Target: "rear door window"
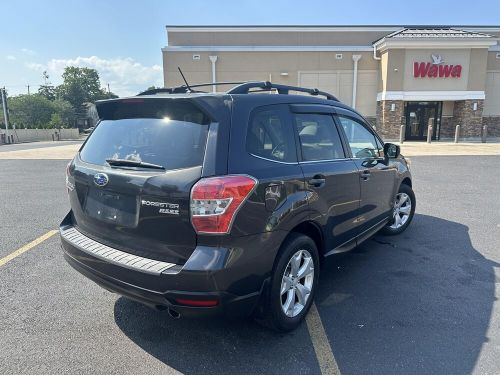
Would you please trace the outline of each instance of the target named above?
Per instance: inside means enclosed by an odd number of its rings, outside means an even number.
[[[209,118],[192,104],[184,102],[177,103],[171,100],[152,103],[124,103],[105,113],[106,118],[99,123],[80,152],[81,159],[86,162],[101,165],[107,165],[106,159],[122,159],[154,164],[163,166],[167,170],[185,168],[202,165],[210,120]]]
[[[345,157],[340,137],[335,125],[334,121],[331,115],[327,114],[294,114],[294,118],[295,124],[299,137],[303,161],[308,161],[331,160],[340,159]]]
[[[280,106],[268,106],[270,107],[259,108],[252,114],[246,137],[246,149],[250,154],[270,160],[282,162],[292,162],[296,161],[296,150],[291,125],[287,122],[283,111]]]

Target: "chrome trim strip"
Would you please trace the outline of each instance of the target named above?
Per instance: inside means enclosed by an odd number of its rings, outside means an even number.
[[[309,164],[313,163],[330,162],[338,162],[342,161],[351,160],[351,158],[339,158],[337,159],[324,159],[318,160],[304,161],[300,161],[299,164]]]
[[[264,160],[276,163],[290,165],[296,165],[300,163],[296,162],[285,162],[271,159],[267,158],[248,152],[248,154],[254,157]]]
[[[80,250],[97,258],[116,265],[123,267],[150,274],[159,275],[164,271],[177,265],[174,264],[138,256],[121,251],[102,244],[84,235],[73,227],[69,226],[60,228],[60,234],[62,238]]]

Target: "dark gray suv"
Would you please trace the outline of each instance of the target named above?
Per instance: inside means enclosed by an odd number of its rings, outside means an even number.
[[[246,82],[224,93],[203,93],[195,86],[151,90],[135,97],[97,102],[100,122],[68,166],[66,183],[71,207],[60,228],[64,256],[71,266],[106,289],[156,308],[168,310],[171,316],[225,313],[230,316],[252,316],[276,330],[284,331],[295,329],[311,306],[317,285],[322,257],[350,250],[380,230],[387,234],[400,234],[411,222],[416,205],[409,168],[397,145],[383,142],[362,116],[330,95],[317,90],[258,82]]]

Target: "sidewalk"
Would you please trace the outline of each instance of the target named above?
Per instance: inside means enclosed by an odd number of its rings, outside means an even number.
[[[41,147],[21,150],[9,151],[4,151],[0,152],[0,160],[16,160],[20,159],[35,160],[68,160],[72,159],[78,150],[81,146],[81,142],[77,144],[48,147]]]
[[[500,143],[471,143],[435,142],[429,144],[425,142],[405,142],[401,145],[401,153],[405,156],[445,156],[474,155],[500,155]],[[396,142],[394,143],[398,144],[400,143]]]
[[[405,156],[409,157],[416,156],[439,156],[478,155],[500,155],[500,143],[466,143],[436,142],[429,144],[425,142],[404,142],[401,146],[401,153]],[[72,158],[79,149],[80,144],[69,145],[39,148],[35,148],[27,150],[5,151],[0,153],[0,159],[47,159],[51,160],[64,159],[68,160]]]

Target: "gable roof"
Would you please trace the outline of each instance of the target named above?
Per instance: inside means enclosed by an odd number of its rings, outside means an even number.
[[[399,38],[493,38],[493,36],[488,34],[452,28],[404,28],[388,35],[384,38],[392,38],[390,39]]]
[[[497,44],[498,37],[484,33],[451,27],[438,27],[405,27],[391,33],[373,42],[373,46],[380,50],[384,50],[390,47],[395,48],[437,47],[452,48],[461,47],[466,48],[481,47],[479,48],[490,47]]]

